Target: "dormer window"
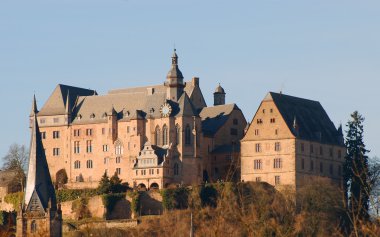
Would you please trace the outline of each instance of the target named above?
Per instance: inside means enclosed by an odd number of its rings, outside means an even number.
[[[81,120],[82,116],[80,113],[78,116],[77,114],[77,120]]]
[[[155,109],[154,111],[154,108],[151,108],[150,111],[150,113],[154,113]]]
[[[91,119],[94,119],[95,118],[95,114],[93,112],[90,116]]]
[[[107,117],[107,113],[105,113],[107,112],[103,113],[102,118],[106,118]]]
[[[124,114],[125,117],[129,117],[130,113],[129,111],[126,111]]]

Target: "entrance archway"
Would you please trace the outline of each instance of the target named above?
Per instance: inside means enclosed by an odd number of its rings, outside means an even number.
[[[150,189],[159,189],[159,185],[157,183],[153,183],[150,185]]]
[[[147,189],[145,184],[141,183],[137,186],[137,187],[139,191],[146,191]]]

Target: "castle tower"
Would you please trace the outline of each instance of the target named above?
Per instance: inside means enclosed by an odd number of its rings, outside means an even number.
[[[183,76],[181,71],[179,70],[178,65],[178,57],[176,53],[176,49],[175,48],[173,54],[172,59],[172,63],[171,68],[168,73],[167,75],[167,79],[165,83],[165,85],[167,88],[167,99],[175,101],[178,101],[182,94],[184,90],[185,85],[183,81]]]
[[[60,205],[57,206],[55,191],[51,179],[39,129],[36,112],[37,111],[36,104],[34,102],[31,116],[33,117],[31,135],[28,173],[24,199],[19,208],[17,215],[16,237],[41,236],[62,237],[62,217]]]
[[[214,106],[220,105],[224,105],[225,103],[225,96],[226,94],[223,88],[222,88],[220,84],[219,84],[217,88],[215,89],[214,96]]]

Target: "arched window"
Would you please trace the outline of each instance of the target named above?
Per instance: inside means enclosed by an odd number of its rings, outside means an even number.
[[[174,175],[179,175],[179,167],[178,163],[175,163],[174,166]]]
[[[80,169],[80,161],[78,160],[77,159],[74,163],[74,169]]]
[[[191,129],[189,125],[186,125],[185,132],[185,143],[186,145],[190,145],[191,143]]]
[[[37,229],[37,225],[35,220],[34,219],[31,223],[31,232],[34,233],[35,233]]]
[[[93,168],[93,161],[91,160],[87,160],[86,164],[87,166],[87,168]]]
[[[177,123],[176,128],[176,143],[178,146],[181,142],[181,129],[179,125]]]
[[[156,145],[160,145],[160,128],[157,126],[155,130],[155,143]]]
[[[163,136],[163,145],[168,145],[168,129],[166,125],[164,125],[162,130]]]

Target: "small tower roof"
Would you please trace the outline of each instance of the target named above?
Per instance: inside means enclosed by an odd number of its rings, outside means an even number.
[[[176,53],[176,49],[175,48],[172,57],[172,64],[170,69],[167,75],[167,78],[176,78],[183,79],[183,76],[181,71],[179,70],[178,65],[178,57]]]
[[[219,84],[216,88],[214,93],[216,93],[225,94],[225,90],[224,90],[222,86],[221,88],[220,82]]]
[[[36,100],[35,93],[33,96],[32,108],[31,111],[30,116],[33,116],[38,113],[37,105]]]
[[[25,192],[24,201],[24,211],[39,211],[44,212],[46,208],[48,208],[50,201],[52,209],[56,209],[56,200],[55,191],[51,179],[46,158],[45,153],[37,120],[37,117],[35,113],[32,129],[30,148],[29,159],[28,173]]]

